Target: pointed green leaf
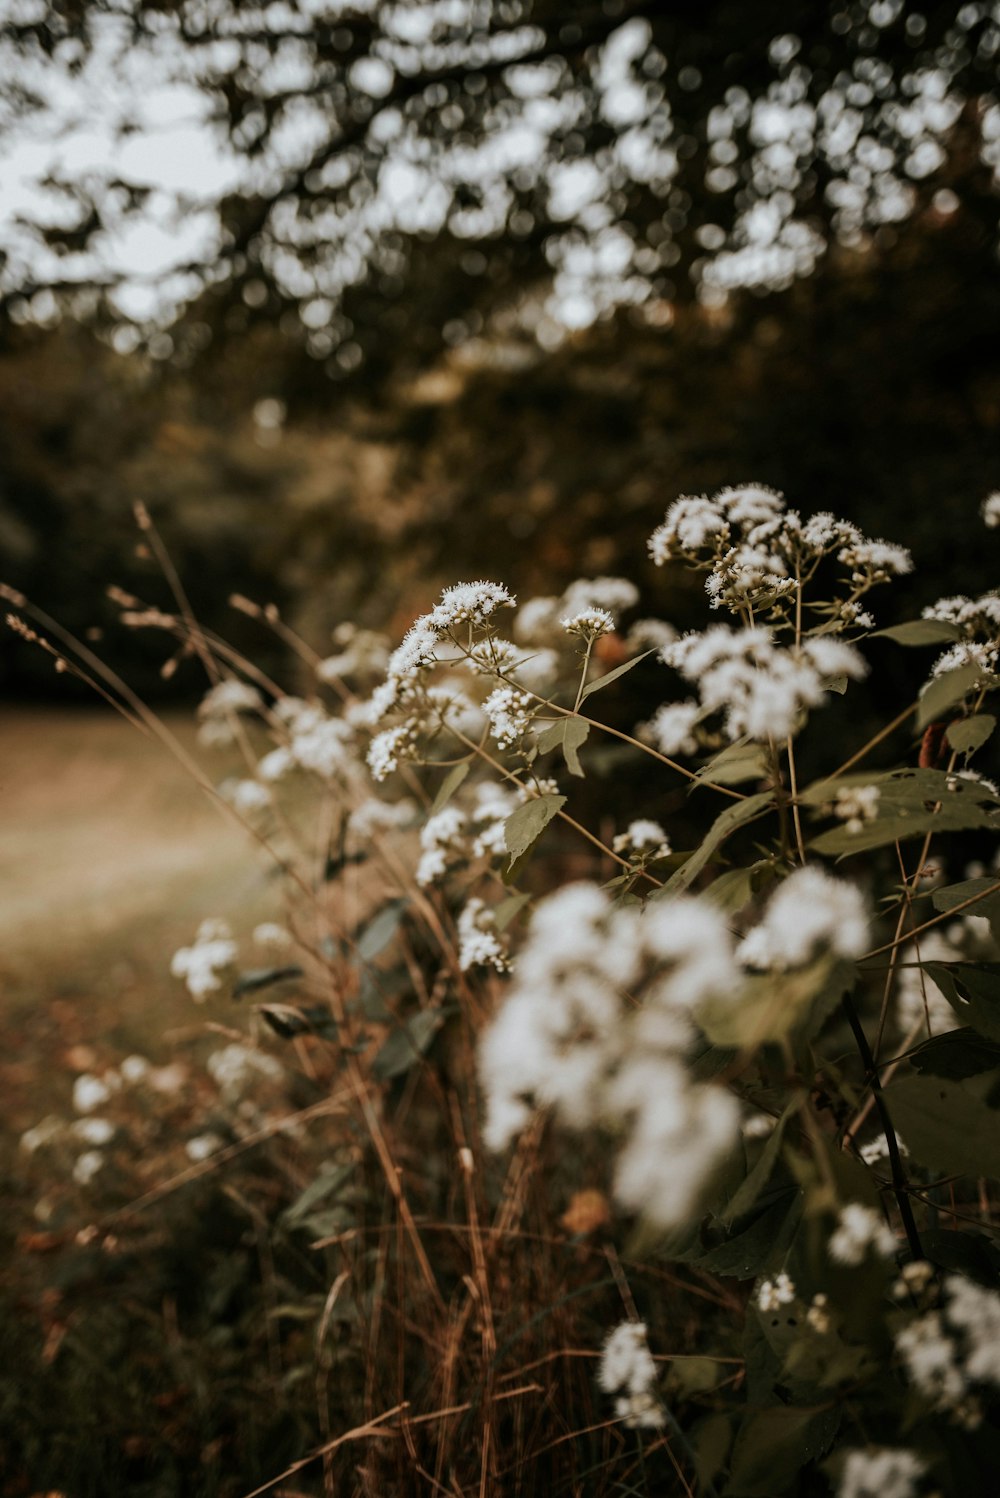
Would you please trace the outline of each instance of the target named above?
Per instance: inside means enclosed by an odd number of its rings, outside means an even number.
[[[246,994],[253,993],[283,981],[302,978],[304,969],[296,964],[283,966],[249,970],[241,974],[233,984],[233,998],[239,998]]]
[[[801,798],[806,804],[817,805],[833,801],[839,789],[859,785],[875,785],[879,790],[876,816],[851,829],[845,824],[835,826],[810,841],[813,850],[834,855],[864,851],[929,832],[1000,826],[1000,798],[981,781],[937,770],[906,768],[879,775],[846,777],[818,782],[807,788]]]
[[[1000,1041],[1000,964],[978,963],[945,963],[929,961],[919,964],[942,992],[963,1025],[968,1025],[987,1038]]]
[[[505,822],[505,838],[507,849],[511,856],[511,867],[534,843],[566,802],[565,796],[548,793],[530,799],[508,816]]]
[[[651,898],[656,899],[665,898],[688,889],[721,845],[733,832],[763,815],[773,804],[773,793],[767,790],[729,804],[712,825],[702,842],[686,861]]]
[[[495,927],[501,932],[507,929],[531,898],[530,893],[515,893],[502,900],[493,910]]]
[[[470,763],[465,761],[454,766],[447,774],[438,791],[431,808],[429,815],[433,816],[442,810],[462,784],[470,772]]]
[[[357,946],[357,954],[362,961],[369,962],[377,958],[388,945],[396,933],[409,902],[407,898],[395,898],[385,903],[365,927],[358,939]]]
[[[645,659],[655,651],[649,650],[635,657],[595,680],[585,686],[581,695],[581,701],[610,684],[630,671],[641,661]]]
[[[961,638],[961,632],[957,626],[946,621],[931,619],[917,619],[874,632],[869,638],[875,639],[885,638],[902,645],[915,647],[949,643],[953,643]]]
[[[934,890],[931,897],[935,910],[945,913],[976,896],[983,896],[961,914],[987,919],[994,939],[1000,945],[1000,881],[995,877],[984,876],[970,879]]]
[[[735,785],[751,780],[759,780],[768,772],[765,752],[759,744],[752,742],[740,742],[726,747],[695,772],[697,779],[727,786]]]
[[[801,1097],[795,1097],[784,1110],[767,1139],[760,1156],[720,1216],[722,1223],[729,1224],[750,1210],[768,1182],[780,1154],[784,1130],[789,1119],[800,1105]]]
[[[979,682],[983,674],[982,668],[974,664],[968,664],[933,678],[919,696],[918,726],[921,730],[948,710],[964,700]]]
[[[577,751],[587,739],[590,731],[590,723],[580,718],[566,716],[552,724],[539,735],[538,748],[542,754],[560,746],[568,769],[574,776],[583,777],[584,773]]]
[[[407,1072],[429,1049],[444,1020],[441,1008],[428,1008],[420,1011],[389,1036],[374,1059],[372,1066],[373,1073],[381,1080],[388,1080]]]
[[[935,1076],[913,1075],[891,1082],[885,1089],[885,1097],[894,1125],[917,1161],[935,1171],[1000,1180],[1000,1114],[987,1103],[986,1096],[997,1080],[998,1073],[990,1072],[960,1080]]]
[[[948,727],[946,737],[951,747],[960,752],[971,753],[983,745],[990,737],[996,727],[996,719],[992,715],[984,713],[952,722]]]

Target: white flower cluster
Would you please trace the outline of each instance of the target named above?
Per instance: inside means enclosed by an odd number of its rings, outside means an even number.
[[[344,622],[333,631],[333,643],[340,648],[336,653],[320,661],[316,668],[316,674],[319,680],[328,684],[335,683],[346,677],[376,676],[384,672],[389,659],[389,647],[385,635],[361,628],[350,622]]]
[[[285,740],[263,757],[258,766],[258,774],[264,781],[276,781],[296,768],[307,771],[327,780],[348,774],[357,766],[354,750],[356,734],[351,725],[342,718],[331,716],[318,704],[293,697],[284,697],[275,704],[273,712]]]
[[[565,622],[589,611],[595,611],[609,621],[609,629],[615,629],[619,613],[636,606],[639,592],[631,581],[616,577],[599,577],[591,579],[578,579],[569,585],[561,596],[543,596],[530,599],[518,610],[513,627],[515,638],[523,644],[545,646],[557,640],[560,629],[567,627]]]
[[[959,595],[942,598],[923,610],[923,617],[952,624],[961,632],[962,637],[939,657],[932,667],[931,677],[971,664],[981,669],[983,681],[989,681],[1000,673],[1000,593],[992,591],[976,598]]]
[[[632,821],[624,833],[615,836],[612,845],[615,852],[641,862],[665,858],[671,853],[671,847],[668,837],[660,824],[652,819],[642,818]]]
[[[459,966],[463,972],[475,966],[491,966],[499,972],[506,972],[510,966],[507,945],[497,927],[494,910],[478,897],[472,897],[466,903],[458,918],[459,954]]]
[[[467,855],[467,846],[465,838],[466,816],[457,805],[449,804],[428,819],[421,830],[420,841],[422,852],[415,875],[417,884],[424,888],[442,878],[451,864],[465,859]]]
[[[739,1108],[731,1094],[719,1087],[692,1083],[682,1058],[692,1038],[691,1012],[707,999],[732,993],[740,982],[724,917],[706,902],[685,898],[652,904],[643,911],[616,907],[597,885],[580,883],[567,886],[537,905],[507,999],[482,1040],[479,1069],[487,1102],[486,1139],[491,1148],[501,1149],[529,1122],[534,1106],[550,1106],[561,1122],[575,1129],[601,1124],[619,1129],[622,1143],[615,1170],[615,1191],[623,1206],[666,1228],[686,1221],[708,1178],[739,1137]]]
[[[823,950],[847,958],[857,958],[866,950],[868,936],[868,917],[863,897],[856,887],[833,877],[817,866],[810,865],[796,870],[785,879],[769,901],[763,920],[749,931],[738,948],[737,957],[747,968],[781,970],[801,966]]]
[[[980,511],[981,517],[986,526],[991,529],[1000,526],[1000,491],[994,491],[986,497],[982,503]]]
[[[664,1407],[655,1392],[656,1366],[648,1347],[646,1324],[639,1322],[623,1322],[610,1333],[604,1345],[598,1372],[598,1383],[605,1392],[615,1395],[616,1416],[631,1428],[661,1428],[665,1423]]]
[[[1000,1294],[980,1287],[956,1273],[944,1281],[944,1307],[920,1314],[898,1333],[895,1341],[910,1380],[936,1410],[947,1413],[955,1423],[973,1430],[982,1420],[982,1398],[976,1386],[1000,1387]]]
[[[423,887],[438,882],[451,870],[476,859],[506,856],[505,821],[529,793],[522,791],[515,793],[497,782],[485,781],[475,785],[468,811],[451,802],[429,818],[420,833],[421,856],[416,873],[416,881]]]
[[[877,816],[881,790],[875,784],[844,787],[838,790],[833,807],[834,815],[844,822],[849,833],[858,835],[863,829],[865,822],[872,820]]]
[[[650,538],[649,551],[656,565],[678,559],[710,571],[705,585],[713,607],[725,607],[749,620],[751,609],[780,608],[784,601],[793,599],[803,582],[812,577],[823,558],[833,555],[846,571],[847,596],[823,607],[838,627],[869,627],[873,621],[857,607],[857,598],[873,586],[912,569],[912,560],[907,549],[883,541],[866,539],[854,525],[823,512],[804,521],[797,511],[787,511],[783,497],[765,486],[750,484],[722,490],[714,496],[682,496],[668,509],[665,519]]]
[[[217,919],[209,919],[200,923],[193,946],[179,949],[172,958],[170,971],[173,976],[184,980],[191,995],[197,1002],[203,1002],[210,993],[218,991],[222,987],[221,975],[234,964],[238,948],[227,922]]]
[[[206,747],[225,747],[233,742],[235,736],[233,722],[238,713],[255,712],[263,709],[263,699],[257,689],[237,678],[232,677],[223,679],[212,687],[200,702],[197,712],[199,723],[198,742]]]
[[[562,617],[560,621],[562,628],[569,634],[591,643],[604,635],[612,633],[615,628],[615,619],[609,610],[594,606],[588,606],[571,615]]]
[[[251,1087],[262,1079],[276,1084],[284,1078],[284,1069],[275,1057],[236,1042],[234,1042],[209,1055],[206,1064],[206,1068],[218,1087],[223,1101],[232,1103],[237,1100]]]
[[[859,680],[868,668],[858,652],[846,642],[826,637],[806,638],[798,648],[777,646],[769,630],[757,626],[738,629],[716,624],[702,633],[690,632],[662,650],[661,659],[698,688],[700,701],[671,705],[657,714],[648,729],[664,753],[683,752],[697,723],[721,712],[723,729],[731,742],[746,736],[757,741],[783,741],[801,728],[805,710],[823,702],[830,680],[841,675]]]
[[[357,805],[349,814],[346,828],[349,843],[353,846],[363,846],[373,837],[385,832],[407,826],[414,818],[417,805],[407,797],[395,802],[388,802],[376,797],[369,797]]]
[[[532,699],[528,694],[511,687],[502,686],[495,689],[483,704],[483,710],[490,724],[491,733],[500,749],[509,748],[520,741],[530,726],[532,719]]]
[[[866,1450],[853,1449],[847,1452],[836,1498],[913,1498],[917,1490],[916,1485],[925,1470],[925,1463],[908,1450],[872,1447]]]
[[[762,1282],[757,1291],[757,1303],[760,1310],[769,1313],[779,1310],[781,1306],[793,1303],[797,1293],[794,1283],[786,1272],[780,1272],[774,1280],[767,1279]]]
[[[267,786],[254,779],[238,779],[223,782],[219,789],[220,795],[231,804],[240,815],[254,820],[270,809],[272,798],[271,793]]]
[[[840,1209],[836,1227],[828,1242],[828,1252],[835,1262],[854,1267],[862,1264],[871,1250],[884,1257],[890,1257],[896,1250],[895,1236],[877,1211],[860,1203],[849,1203]]]

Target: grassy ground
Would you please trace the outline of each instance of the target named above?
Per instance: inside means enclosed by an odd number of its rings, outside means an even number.
[[[0,1062],[0,1079],[7,1101],[2,1127],[20,1131],[67,1097],[74,1074],[92,1064],[87,1053],[108,1061],[135,1049],[166,1061],[176,1032],[203,1023],[183,987],[168,975],[171,952],[191,938],[201,918],[211,914],[247,920],[268,910],[268,881],[245,833],[212,804],[162,745],[143,736],[109,710],[64,711],[46,708],[8,710],[0,716],[0,989],[0,1024],[7,1039]],[[190,749],[194,734],[187,718],[175,717],[168,725]]]

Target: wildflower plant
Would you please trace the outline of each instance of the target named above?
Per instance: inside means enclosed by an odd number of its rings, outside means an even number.
[[[674,502],[649,542],[651,561],[705,574],[707,627],[679,635],[669,620],[643,616],[630,578],[577,579],[562,595],[519,600],[498,581],[456,583],[393,644],[345,627],[325,659],[296,644],[313,679],[291,698],[205,640],[181,610],[166,621],[188,653],[202,653],[214,678],[199,715],[204,743],[243,754],[240,780],[272,792],[220,795],[282,870],[286,890],[270,964],[244,969],[233,932],[210,919],[172,965],[197,999],[217,1002],[224,985],[252,1003],[257,1029],[347,1090],[409,1295],[393,1312],[401,1348],[423,1328],[422,1358],[397,1356],[396,1406],[377,1414],[370,1375],[354,1412],[364,1442],[377,1418],[399,1434],[403,1465],[493,1492],[530,1468],[536,1491],[612,1491],[625,1474],[648,1490],[773,1497],[794,1492],[959,1493],[958,1472],[990,1472],[1000,1460],[996,1184],[1000,1177],[999,791],[978,768],[995,728],[990,698],[1000,685],[1000,596],[944,599],[910,622],[877,631],[870,594],[913,568],[909,553],[827,513],[803,517],[772,490],[751,484]],[[937,649],[917,701],[900,703],[865,743],[852,738],[851,691],[878,666],[890,700],[898,649]],[[373,1308],[387,1260],[356,1248],[329,1293],[353,1298],[377,1366],[387,1318]],[[592,1255],[612,1268],[605,1334],[573,1347],[581,1313],[555,1309],[594,1289]],[[383,1448],[372,1438],[361,1491],[391,1491]],[[543,1403],[578,1432],[551,1461]],[[446,1229],[468,1256],[458,1269],[430,1241]],[[526,1312],[519,1299],[548,1275],[549,1309]],[[567,1238],[593,1194],[614,1208]],[[452,1406],[468,1417],[463,1447],[448,1432]],[[567,1371],[579,1352],[596,1360],[583,1381]],[[843,703],[848,724],[838,737],[826,726]]]

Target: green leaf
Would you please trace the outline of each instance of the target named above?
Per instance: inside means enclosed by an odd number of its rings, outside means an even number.
[[[885,1088],[885,1097],[895,1127],[915,1160],[933,1170],[976,1178],[982,1176],[1000,1180],[1000,1115],[984,1100],[999,1076],[995,1071],[974,1077],[961,1079],[916,1075],[893,1081]]]
[[[381,1080],[388,1080],[407,1072],[429,1050],[434,1038],[445,1020],[440,1008],[429,1008],[420,1011],[387,1038],[372,1063],[373,1074]]]
[[[974,716],[954,721],[947,728],[946,737],[951,747],[960,752],[971,753],[983,745],[990,737],[996,726],[996,718],[989,714],[982,713]]]
[[[768,860],[760,860],[746,868],[735,868],[720,874],[704,891],[704,896],[718,906],[724,913],[734,915],[739,912],[760,889],[765,874],[772,866]]]
[[[357,953],[360,959],[365,962],[373,961],[383,952],[395,935],[397,931],[409,902],[407,898],[394,898],[385,903],[365,927],[358,938]]]
[[[992,1040],[1000,1041],[1000,964],[946,963],[929,961],[919,964],[939,988],[963,1024]]]
[[[585,686],[581,695],[581,701],[610,684],[630,671],[641,661],[645,659],[655,651],[648,650],[619,666]]]
[[[775,1406],[746,1415],[734,1445],[729,1482],[723,1491],[727,1498],[780,1498],[792,1488],[803,1467],[828,1449],[837,1431],[841,1413],[838,1408],[822,1407]]]
[[[287,1227],[296,1227],[318,1205],[340,1190],[353,1173],[355,1168],[353,1164],[337,1165],[326,1160],[321,1165],[317,1176],[292,1204],[281,1215],[281,1222]]]
[[[949,709],[964,700],[980,680],[983,674],[982,667],[974,664],[968,664],[931,679],[920,695],[918,711],[918,728],[922,729],[938,718]]]
[[[564,717],[553,723],[538,736],[538,748],[541,753],[546,753],[557,747],[561,747],[566,764],[571,774],[582,778],[584,773],[577,751],[587,739],[590,731],[590,723],[581,718],[575,717]]]
[[[700,1004],[695,1014],[704,1032],[714,1044],[743,1050],[755,1048],[763,1043],[781,1041],[797,1029],[804,1037],[816,1032],[845,992],[850,991],[856,980],[855,965],[825,952],[802,967],[784,972],[766,973],[749,977],[738,994],[713,998]]]
[[[920,646],[953,643],[961,638],[961,631],[957,626],[949,622],[931,619],[917,619],[874,632],[869,638],[875,639],[885,638],[905,646]]]
[[[280,982],[288,980],[302,978],[304,971],[298,964],[249,970],[241,974],[233,983],[233,998],[239,998],[246,994],[254,993]]]
[[[439,788],[431,808],[429,815],[433,816],[440,812],[460,787],[470,772],[470,765],[469,761],[464,761],[451,768]]]
[[[810,846],[817,852],[836,855],[864,851],[928,832],[957,830],[1000,825],[1000,799],[983,783],[959,775],[931,769],[906,768],[875,776],[855,776],[817,782],[802,793],[803,803],[818,806],[832,801],[840,788],[875,785],[879,790],[877,815],[854,830],[840,824],[811,840]]]
[[[944,914],[979,894],[985,896],[961,914],[985,918],[989,922],[994,940],[1000,942],[1000,881],[995,877],[983,877],[960,881],[959,883],[934,890],[931,897],[934,908]]]
[[[767,773],[768,767],[764,750],[758,743],[742,741],[726,747],[695,772],[697,780],[729,786],[735,785],[751,780],[759,780]]]
[[[504,932],[532,897],[529,893],[515,893],[502,900],[493,910],[494,922],[498,931]]]
[[[963,1028],[931,1038],[909,1056],[910,1063],[921,1074],[958,1080],[1000,1068],[1000,1044],[980,1036],[973,1029]]]
[[[540,835],[566,802],[565,796],[548,793],[530,799],[508,816],[505,822],[505,838],[507,850],[511,855],[511,865],[531,848]]]
[[[762,1191],[767,1184],[780,1154],[784,1129],[789,1119],[800,1105],[800,1098],[796,1097],[788,1104],[765,1143],[762,1151],[755,1164],[720,1216],[720,1221],[729,1224],[752,1209]]]
[[[752,1278],[767,1270],[780,1268],[801,1218],[802,1194],[797,1188],[785,1191],[726,1241],[696,1255],[689,1256],[698,1267],[714,1274],[742,1279]]]
[[[722,844],[734,831],[761,816],[773,806],[773,793],[767,790],[729,804],[715,821],[699,846],[686,861],[651,898],[661,899],[687,890]]]

